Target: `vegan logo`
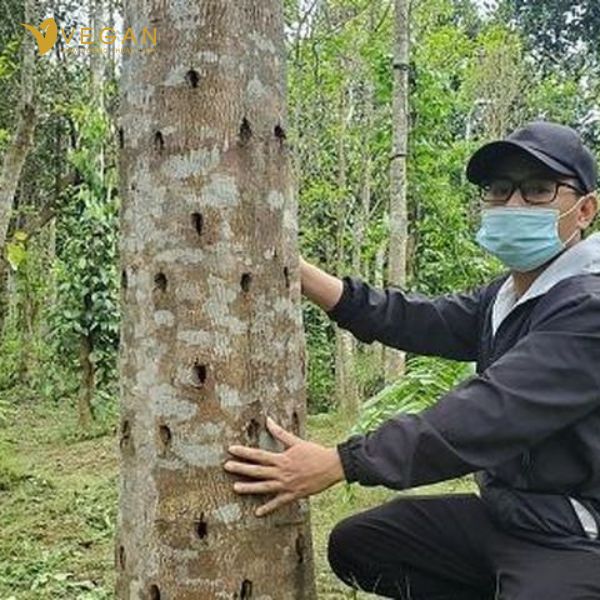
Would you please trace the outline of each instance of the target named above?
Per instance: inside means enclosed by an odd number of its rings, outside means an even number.
[[[59,30],[64,42],[65,53],[72,53],[78,50],[88,50],[92,52],[103,52],[102,46],[115,44],[118,39],[115,29],[111,27],[102,27],[97,33],[89,27],[80,27],[77,37],[75,28],[65,33],[64,27]],[[47,53],[54,47],[58,39],[59,29],[55,20],[51,17],[44,20],[39,27],[24,23],[21,25],[33,34],[41,56]],[[117,49],[124,53],[131,53],[137,45],[139,51],[152,51],[157,44],[157,31],[155,27],[150,31],[145,26],[138,37],[130,26],[125,31],[120,41],[122,46]],[[78,40],[79,44],[72,44]],[[127,41],[128,45],[124,46]],[[97,35],[97,39],[93,38]]]
[[[23,26],[33,34],[37,43],[40,55],[46,54],[55,44],[58,38],[58,28],[54,18],[47,18],[40,24],[39,28],[28,24],[22,23]]]

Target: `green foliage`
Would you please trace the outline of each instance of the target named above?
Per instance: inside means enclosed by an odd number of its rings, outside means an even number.
[[[64,422],[56,429],[57,437],[66,444],[70,445],[85,441],[93,440],[113,434],[115,430],[118,419],[118,404],[115,400],[115,391],[109,387],[109,389],[101,388],[96,391],[95,398],[94,422],[86,429],[82,429],[76,421],[68,421]],[[71,403],[70,410],[75,411],[75,403]]]
[[[0,493],[15,489],[26,477],[21,467],[12,455],[10,445],[1,440],[0,445]],[[3,425],[7,416],[7,412],[4,412]],[[2,410],[2,399],[0,399],[0,410]]]
[[[306,348],[306,371],[308,395],[308,406],[312,413],[326,412],[334,405],[334,387],[331,375],[334,367],[334,357],[331,351],[331,338],[333,334],[331,326],[318,308],[307,302],[303,307],[303,318],[305,325],[305,333],[310,342]]]
[[[352,432],[365,432],[375,428],[384,421],[399,413],[417,413],[432,405],[445,394],[474,373],[473,364],[428,357],[414,357],[407,361],[406,374],[395,382],[387,386],[377,394],[363,404],[359,420]]]
[[[99,437],[91,441],[75,441],[64,437],[67,425],[75,430],[77,418],[76,407],[63,404],[59,408],[55,402],[38,402],[30,404],[20,403],[12,411],[6,427],[0,427],[0,524],[3,534],[0,539],[0,597],[22,599],[107,600],[113,597],[112,573],[113,565],[112,556],[117,499],[116,459],[113,453],[112,437]]]
[[[21,347],[21,340],[19,336],[15,335],[14,330],[9,332],[7,327],[0,341],[0,356],[2,356],[2,361],[0,361],[0,391],[12,388],[18,384],[18,371],[19,355]],[[4,405],[9,404],[8,400],[4,398],[2,401]]]
[[[472,288],[496,276],[503,267],[479,247],[474,238],[480,220],[476,188],[466,181],[464,166],[476,147],[528,119],[544,116],[573,123],[585,100],[577,92],[579,84],[565,73],[545,78],[531,73],[534,61],[522,33],[493,15],[485,20],[469,1],[434,0],[413,5],[410,74],[410,119],[408,173],[409,240],[407,262],[407,288],[433,295]],[[360,1],[351,6],[315,7],[305,21],[301,36],[291,23],[289,40],[291,138],[297,154],[300,212],[301,249],[304,256],[336,275],[353,273],[373,282],[376,256],[386,249],[388,234],[387,206],[389,201],[389,155],[391,147],[392,56],[393,12],[385,3],[374,2],[368,7]],[[317,312],[306,313],[310,361],[309,398],[320,406],[333,387],[332,336],[323,334],[323,324],[315,320]],[[361,241],[356,239],[363,217],[361,201],[366,155],[370,160],[370,212]],[[289,5],[288,18],[302,21],[300,5]],[[377,377],[361,377],[366,390],[376,389]],[[356,244],[360,244],[360,272],[353,257]]]
[[[0,80],[10,78],[18,68],[18,52],[20,48],[20,39],[15,38],[5,45],[0,53]]]
[[[118,215],[119,205],[116,193],[116,169],[110,167],[102,169],[102,149],[109,131],[107,117],[102,111],[81,104],[74,107],[73,116],[79,129],[80,146],[68,157],[80,176],[81,182],[67,192],[59,222],[60,235],[57,240],[58,259],[55,266],[57,285],[57,302],[51,315],[52,330],[57,346],[68,348],[73,365],[77,365],[79,336],[86,336],[90,339],[93,350],[90,356],[100,386],[114,386],[116,374],[116,351],[118,347],[118,329],[119,325],[117,259]]]

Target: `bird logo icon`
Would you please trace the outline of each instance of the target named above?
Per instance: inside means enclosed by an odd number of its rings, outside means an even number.
[[[40,55],[44,55],[53,47],[57,40],[58,34],[58,29],[54,18],[47,18],[40,24],[39,28],[28,24],[22,23],[23,26],[33,34],[38,46]]]

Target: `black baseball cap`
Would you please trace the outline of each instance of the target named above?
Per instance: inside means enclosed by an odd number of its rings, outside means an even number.
[[[469,160],[466,173],[469,181],[476,184],[482,184],[489,180],[500,160],[507,155],[522,151],[534,158],[558,174],[577,178],[582,186],[582,191],[591,192],[597,189],[598,169],[596,160],[590,149],[585,146],[580,136],[574,129],[560,124],[544,121],[535,121],[515,130],[504,139],[486,144],[476,151]]]

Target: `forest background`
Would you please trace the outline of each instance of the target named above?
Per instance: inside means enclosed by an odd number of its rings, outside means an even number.
[[[39,22],[50,14],[67,29],[96,22],[120,24],[122,7],[111,0],[26,2],[1,0],[0,41],[0,195],[11,198],[6,231],[1,233],[0,288],[0,527],[0,598],[110,598],[113,583],[111,542],[114,531],[117,464],[111,447],[118,420],[119,270],[118,126],[120,61],[118,55],[70,54],[59,40],[50,60],[27,60],[23,22]],[[404,289],[432,295],[467,289],[491,279],[502,267],[483,253],[473,240],[479,217],[478,191],[465,180],[464,165],[475,148],[532,119],[554,120],[577,128],[600,156],[600,5],[595,2],[504,0],[496,3],[465,0],[415,0],[411,7],[408,82],[407,221]],[[389,0],[285,0],[289,114],[287,136],[293,155],[299,206],[300,250],[305,259],[337,275],[356,275],[380,287],[395,283],[390,276],[390,208],[394,192],[390,183],[395,90],[393,85],[394,3]],[[418,411],[470,374],[472,366],[439,359],[407,356],[404,376],[389,378],[383,347],[359,343],[335,327],[321,310],[305,301],[302,309],[307,342],[307,393],[310,437],[329,444],[356,430],[366,430],[397,411]],[[387,498],[390,492],[340,489],[313,503],[318,514],[315,537],[320,597],[341,597],[346,593],[327,569],[323,551],[328,529],[339,517]],[[469,489],[473,482],[466,478],[443,489]]]

